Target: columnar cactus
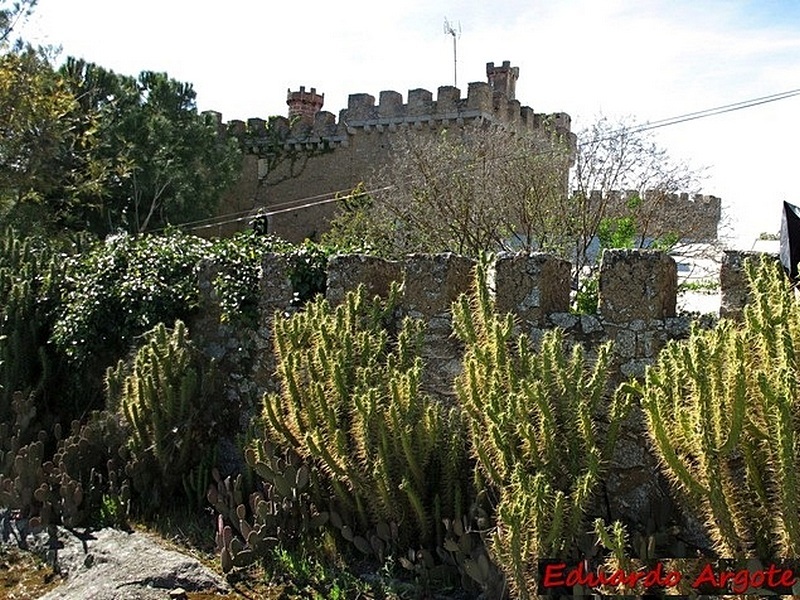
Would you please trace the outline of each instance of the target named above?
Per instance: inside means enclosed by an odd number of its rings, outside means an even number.
[[[432,547],[443,540],[442,518],[459,518],[467,501],[466,446],[458,414],[425,396],[419,389],[422,365],[417,350],[423,327],[416,321],[406,319],[394,337],[388,333],[397,287],[388,302],[366,299],[363,286],[347,295],[342,305],[334,309],[321,299],[288,320],[276,317],[276,351],[282,392],[264,398],[264,415],[270,439],[278,445],[288,447],[323,473],[335,499],[337,514],[345,525],[357,527],[364,531],[381,523],[403,523],[402,537],[406,543]]]
[[[474,296],[462,296],[454,305],[454,322],[457,335],[466,345],[463,374],[456,381],[459,401],[465,412],[478,474],[499,497],[497,508],[497,527],[492,546],[495,559],[502,566],[518,596],[525,598],[536,595],[536,559],[566,556],[582,524],[584,512],[601,474],[604,463],[610,458],[619,424],[627,412],[621,393],[605,406],[611,346],[601,346],[594,361],[589,362],[578,344],[567,354],[563,336],[558,330],[546,333],[538,350],[526,335],[515,336],[512,315],[496,315],[486,281],[488,262],[485,258],[477,268]],[[605,441],[598,431],[597,415],[605,413],[609,423]]]
[[[714,331],[694,330],[686,344],[669,343],[650,370],[640,390],[652,441],[668,474],[691,506],[700,511],[721,557],[796,558],[800,556],[800,422],[800,383],[797,376],[800,365],[796,350],[800,345],[800,304],[778,265],[767,261],[747,264],[753,300],[745,309],[743,325],[722,321]]]
[[[215,370],[199,357],[189,339],[187,328],[178,320],[171,332],[162,323],[150,333],[148,341],[138,352],[130,371],[121,360],[116,369],[109,369],[107,376],[108,407],[123,418],[128,427],[129,437],[125,447],[128,461],[126,472],[143,502],[142,509],[154,510],[173,496],[174,492],[183,488],[184,478],[205,461],[202,450],[213,453],[214,441],[209,423],[219,415],[211,415],[215,398]],[[195,492],[190,490],[189,500],[194,500]]]

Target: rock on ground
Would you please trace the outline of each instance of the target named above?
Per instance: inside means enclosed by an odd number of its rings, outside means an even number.
[[[64,545],[58,552],[58,565],[66,579],[65,583],[41,598],[45,600],[166,600],[171,590],[182,588],[188,591],[213,590],[224,591],[227,587],[222,579],[195,559],[163,547],[155,537],[141,532],[128,533],[111,528],[89,533],[86,538],[79,538],[65,530],[59,530],[59,539]]]

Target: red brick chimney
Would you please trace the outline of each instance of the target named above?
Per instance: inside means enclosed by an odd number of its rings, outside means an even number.
[[[289,107],[288,115],[290,119],[299,116],[302,121],[313,125],[315,114],[320,111],[324,102],[324,94],[317,94],[316,89],[312,87],[308,93],[302,85],[299,91],[293,92],[288,89],[287,104]]]

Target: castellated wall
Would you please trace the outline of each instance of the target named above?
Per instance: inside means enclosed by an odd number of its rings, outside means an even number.
[[[683,193],[679,194],[656,191],[645,192],[637,206],[631,207],[631,199],[639,193],[632,191],[614,191],[603,194],[599,191],[593,191],[589,197],[590,207],[605,206],[607,216],[616,217],[633,214],[636,218],[639,232],[649,238],[658,238],[678,233],[684,242],[710,242],[718,239],[718,227],[721,217],[721,199],[715,196]]]
[[[430,135],[445,128],[493,125],[533,132],[564,134],[574,144],[570,116],[564,113],[541,114],[515,100],[507,79],[495,77],[497,89],[487,82],[470,83],[465,96],[458,87],[439,86],[436,95],[425,89],[410,89],[406,99],[397,91],[382,91],[377,99],[372,95],[364,93],[349,95],[348,106],[337,115],[325,110],[291,120],[283,117],[224,122],[220,113],[209,112],[223,134],[236,136],[245,155],[242,175],[235,187],[226,194],[220,205],[219,214],[229,214],[262,208],[279,213],[270,218],[270,231],[296,243],[308,237],[317,239],[337,210],[334,202],[311,208],[292,210],[290,206],[332,197],[335,191],[347,193],[388,161],[392,140],[396,134]],[[227,235],[246,226],[246,220],[198,232],[202,235]],[[301,110],[292,106],[294,92],[289,93],[290,112]],[[486,71],[501,71],[506,66],[495,68],[490,62]]]
[[[499,254],[490,272],[489,283],[498,311],[516,314],[519,331],[538,341],[546,330],[560,326],[571,340],[582,343],[590,353],[608,339],[614,343],[614,382],[641,376],[668,340],[686,338],[690,330],[690,318],[676,315],[677,273],[675,261],[664,253],[644,250],[606,250],[600,268],[598,315],[570,314],[570,263],[547,254]],[[329,261],[327,299],[334,304],[341,302],[347,291],[363,283],[370,294],[386,295],[393,280],[404,283],[396,318],[407,316],[423,319],[427,325],[423,349],[425,365],[423,389],[446,402],[455,402],[452,382],[461,369],[462,348],[451,332],[451,303],[473,285],[474,261],[454,254],[436,255],[412,255],[401,261],[388,261],[375,257],[356,255],[336,256]],[[189,327],[193,337],[230,375],[228,392],[232,400],[257,407],[262,392],[276,389],[275,362],[272,352],[272,323],[275,315],[290,315],[293,292],[285,257],[270,254],[263,259],[262,267],[259,326],[247,331],[219,323],[219,306],[211,291],[214,272],[205,272],[200,278],[205,300],[199,318]],[[609,504],[597,508],[598,515],[643,524],[651,518],[666,520],[675,517],[666,482],[660,477],[656,460],[649,448],[641,414],[633,414],[622,431],[602,501]],[[727,252],[722,269],[723,313],[736,316],[747,299],[741,253]]]

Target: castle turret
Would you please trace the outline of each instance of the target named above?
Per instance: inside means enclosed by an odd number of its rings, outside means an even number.
[[[313,125],[315,116],[322,108],[324,101],[324,94],[317,94],[316,89],[312,87],[308,93],[302,85],[299,91],[292,92],[289,88],[287,98],[287,104],[289,108],[288,114],[289,118],[298,117],[306,124]]]
[[[514,100],[516,83],[519,76],[519,67],[511,67],[510,61],[503,61],[502,66],[496,67],[493,62],[487,63],[486,69],[488,81],[494,92],[502,92],[508,100]]]

